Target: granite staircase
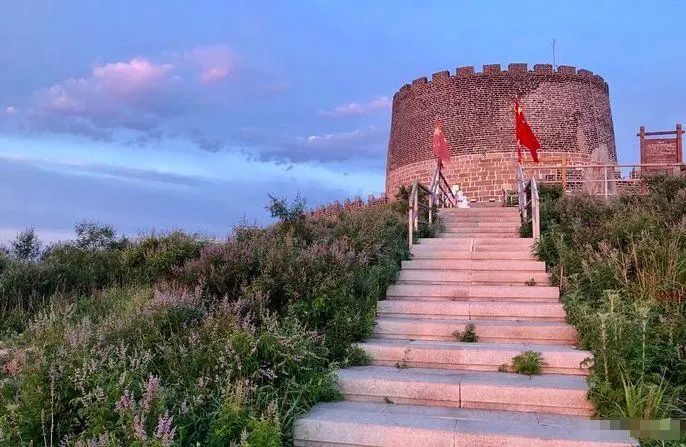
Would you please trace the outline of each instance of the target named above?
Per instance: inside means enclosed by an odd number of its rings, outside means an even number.
[[[531,253],[533,240],[519,237],[519,216],[516,208],[473,208],[441,211],[446,230],[438,238],[421,240],[412,250],[412,260],[403,262],[398,281],[387,290],[387,299],[378,303],[378,317],[373,338],[360,344],[372,360],[370,366],[347,368],[337,373],[345,401],[319,404],[295,422],[294,445],[299,446],[455,446],[614,447],[636,445],[625,432],[601,430],[599,423],[589,419],[594,410],[587,398],[586,379],[592,354],[575,348],[577,333],[565,320],[565,311],[559,300],[559,288],[551,286],[544,263],[535,260]],[[500,371],[517,355],[527,350],[541,353],[545,363],[541,375],[529,376]],[[458,339],[470,324],[478,337],[477,342],[463,342]]]

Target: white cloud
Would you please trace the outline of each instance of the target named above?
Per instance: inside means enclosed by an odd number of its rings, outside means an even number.
[[[389,109],[393,103],[387,96],[382,96],[365,103],[361,103],[353,102],[338,106],[332,109],[319,111],[319,115],[332,118],[339,118],[343,117],[367,115],[375,111]]]
[[[4,109],[5,114],[9,115],[13,115],[17,113],[17,109],[14,106],[10,105]]]
[[[117,130],[132,131],[144,142],[150,135],[157,141],[165,123],[196,103],[204,95],[213,94],[211,85],[228,77],[234,68],[229,50],[221,45],[196,48],[181,52],[167,53],[157,60],[139,56],[126,61],[104,63],[94,66],[87,76],[72,78],[35,92],[32,103],[26,114],[31,129],[83,135],[100,140],[109,140]]]

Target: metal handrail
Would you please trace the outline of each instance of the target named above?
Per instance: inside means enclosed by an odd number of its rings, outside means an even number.
[[[428,187],[418,181],[414,182],[411,189],[408,204],[408,241],[410,248],[414,243],[414,232],[419,229],[419,209],[428,210],[428,223],[432,225],[434,218],[434,207],[439,208],[449,208],[457,206],[457,199],[450,188],[448,183],[442,172],[442,167],[438,160],[432,176],[430,185]],[[425,198],[427,203],[421,203],[422,196]],[[427,194],[420,195],[420,190]]]
[[[538,183],[535,177],[532,177],[527,181],[522,165],[518,163],[517,172],[518,196],[518,203],[521,219],[524,224],[531,224],[534,241],[537,241],[540,237],[540,197]],[[529,212],[529,207],[531,211]]]
[[[428,209],[428,219],[429,225],[433,220],[433,204],[431,190],[417,181],[413,185],[410,194],[408,204],[408,239],[410,248],[414,242],[414,232],[418,230],[420,221],[419,218],[419,208]],[[428,206],[420,202],[419,190],[421,190],[428,194],[422,195],[428,199]]]
[[[616,196],[621,195],[623,187],[630,185],[641,185],[650,175],[662,174],[682,176],[686,175],[686,165],[679,163],[645,163],[641,164],[585,163],[570,165],[565,163],[529,167],[532,177],[536,176],[540,184],[562,184],[564,194],[581,187],[586,194],[603,197],[607,200]],[[553,179],[548,179],[551,175]]]

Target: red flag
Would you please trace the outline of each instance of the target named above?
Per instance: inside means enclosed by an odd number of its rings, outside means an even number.
[[[518,143],[528,148],[530,151],[533,161],[537,163],[539,162],[537,151],[540,147],[540,144],[535,135],[532,131],[525,118],[522,109],[516,101],[515,103],[516,136]],[[521,162],[521,148],[518,148],[518,153],[520,164]]]
[[[444,134],[442,125],[438,117],[436,117],[435,126],[433,134],[433,152],[436,157],[441,165],[445,165],[450,160],[450,156],[451,151],[450,146]]]

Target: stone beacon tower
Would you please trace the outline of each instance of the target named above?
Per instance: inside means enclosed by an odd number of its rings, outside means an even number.
[[[393,197],[401,185],[408,185],[417,180],[429,184],[435,162],[432,147],[432,134],[436,115],[442,120],[446,137],[452,148],[451,161],[443,170],[450,185],[459,185],[469,198],[480,201],[499,200],[503,189],[515,189],[517,150],[514,127],[514,101],[518,99],[528,122],[541,143],[539,173],[546,172],[548,176],[556,176],[555,169],[545,170],[546,166],[592,162],[616,162],[616,151],[608,85],[603,78],[589,71],[569,66],[559,66],[555,72],[550,64],[538,64],[530,71],[527,64],[516,63],[503,70],[500,65],[484,65],[481,73],[470,66],[458,68],[453,76],[447,71],[435,73],[430,81],[423,77],[403,86],[394,96],[386,172],[386,195]],[[528,150],[523,148],[525,170],[532,164]]]

